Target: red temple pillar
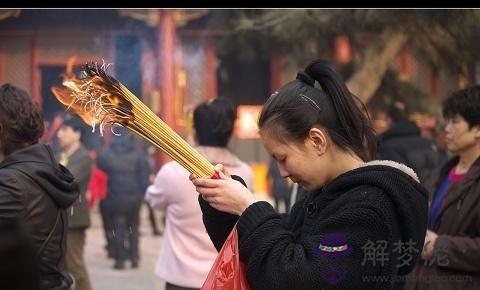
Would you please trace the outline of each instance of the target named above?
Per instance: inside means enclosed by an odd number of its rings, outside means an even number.
[[[4,70],[5,62],[4,53],[4,49],[3,44],[0,44],[0,84],[3,84],[5,81]]]
[[[283,83],[284,78],[283,67],[283,61],[281,58],[277,57],[273,57],[271,60],[270,65],[270,93],[272,93],[279,88]]]
[[[157,41],[158,57],[157,61],[158,69],[158,86],[160,89],[160,116],[162,120],[175,130],[174,100],[175,96],[175,49],[176,27],[174,15],[175,11],[173,10],[159,10],[158,12],[160,15],[159,22],[157,28]],[[160,165],[170,160],[167,154],[161,153],[157,155],[157,164]]]
[[[348,37],[341,35],[343,36],[339,36],[335,37],[334,42],[334,58],[337,62],[344,63],[349,63],[352,59],[352,54],[350,42]]]
[[[432,67],[430,69],[430,77],[429,81],[430,93],[434,96],[437,101],[441,101],[440,96],[440,87],[438,77],[438,71]]]
[[[411,57],[411,55],[410,50],[406,46],[402,51],[399,57],[399,65],[400,77],[405,80],[410,78]]]
[[[216,71],[217,63],[217,59],[214,45],[213,40],[210,36],[206,41],[206,60],[205,64],[206,80],[206,95],[207,99],[211,99],[217,97],[218,92],[217,89],[217,69]]]
[[[38,55],[37,34],[36,30],[33,34],[31,41],[30,67],[31,74],[30,75],[30,93],[34,101],[40,104],[42,103],[41,93],[40,74],[40,69],[38,66]]]

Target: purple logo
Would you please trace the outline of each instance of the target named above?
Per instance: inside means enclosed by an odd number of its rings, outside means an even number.
[[[315,252],[320,256],[320,275],[325,281],[332,285],[336,285],[347,277],[348,256],[353,250],[347,243],[346,236],[342,233],[328,233],[330,234],[325,234]]]

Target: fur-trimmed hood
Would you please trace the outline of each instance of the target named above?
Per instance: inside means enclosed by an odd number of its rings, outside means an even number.
[[[420,182],[418,177],[417,175],[412,168],[409,167],[404,164],[390,160],[375,160],[363,164],[362,167],[379,165],[388,166],[398,169],[405,173],[414,179],[415,181]]]
[[[401,240],[407,243],[410,239],[417,242],[418,246],[423,246],[428,218],[428,193],[425,187],[421,185],[415,172],[410,168],[403,164],[387,160],[376,160],[367,163],[356,169],[347,172],[339,176],[323,188],[323,192],[328,192],[332,194],[340,192],[357,195],[364,191],[362,188],[378,188],[390,202],[393,209],[393,214],[398,222]]]

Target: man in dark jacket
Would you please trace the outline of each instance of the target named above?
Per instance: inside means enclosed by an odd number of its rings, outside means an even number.
[[[13,218],[0,218],[0,289],[5,290],[24,290],[39,289],[40,285],[39,276],[39,266],[35,256],[35,248],[33,240],[29,232],[28,226],[22,218],[15,217]]]
[[[439,167],[443,161],[440,157],[439,149],[435,143],[421,136],[420,131],[414,122],[407,119],[407,115],[405,107],[402,103],[397,102],[389,108],[387,114],[392,127],[380,136],[378,150],[378,159],[395,161],[406,165],[414,170],[423,184],[430,175],[432,171]]]
[[[90,290],[92,289],[89,277],[84,260],[84,251],[86,236],[86,230],[90,225],[89,211],[86,193],[88,187],[93,166],[93,161],[87,150],[81,142],[82,132],[86,127],[79,117],[67,115],[57,134],[62,151],[57,158],[60,164],[64,165],[70,170],[80,187],[80,196],[68,210],[69,228],[68,226],[66,264],[67,270],[72,274],[75,280],[75,290]]]
[[[108,176],[107,187],[107,196],[102,202],[104,207],[107,208],[110,215],[114,233],[113,238],[115,263],[113,268],[118,269],[125,269],[125,261],[130,259],[132,267],[138,267],[139,259],[139,216],[140,208],[144,198],[144,194],[149,184],[149,170],[148,159],[135,143],[134,135],[125,130],[120,136],[113,136],[111,147],[100,152],[97,159],[97,166],[102,170],[106,172]],[[128,241],[128,248],[125,246]]]
[[[35,289],[48,289],[63,290],[70,289],[73,280],[65,273],[64,263],[66,244],[66,232],[68,220],[66,210],[77,199],[79,194],[78,185],[69,171],[57,163],[51,149],[48,145],[37,144],[43,132],[43,119],[40,111],[26,92],[11,85],[5,84],[0,87],[0,219],[18,219],[29,227],[39,268],[39,278],[41,286]]]

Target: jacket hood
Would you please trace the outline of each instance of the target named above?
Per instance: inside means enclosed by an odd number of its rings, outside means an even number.
[[[396,123],[388,130],[383,134],[381,135],[380,139],[384,141],[388,139],[395,138],[395,137],[416,136],[420,136],[420,131],[414,122],[412,122],[407,120],[405,121],[400,121]]]
[[[68,169],[58,163],[55,159],[50,146],[43,144],[36,144],[14,152],[6,157],[0,164],[0,168],[9,168],[19,170],[31,178],[51,197],[60,208],[67,208],[72,205],[79,195],[79,188],[78,184]]]
[[[376,160],[364,164],[362,167],[355,169],[340,176],[324,187],[326,192],[345,190],[345,188],[354,188],[357,186],[369,185],[381,189],[388,197],[391,201],[394,208],[396,219],[399,223],[401,238],[403,242],[407,242],[411,240],[422,244],[417,244],[418,247],[422,247],[426,232],[428,217],[428,193],[425,187],[420,184],[417,176],[413,170],[405,165],[393,161],[383,160]]]

